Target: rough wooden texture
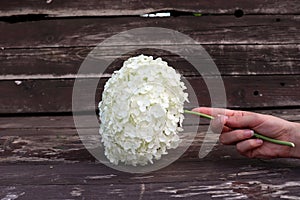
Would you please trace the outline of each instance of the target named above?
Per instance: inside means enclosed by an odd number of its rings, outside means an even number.
[[[201,137],[194,143],[180,160],[161,170],[145,174],[128,174],[111,169],[100,163],[95,162],[94,158],[83,147],[76,133],[71,116],[48,116],[43,117],[35,117],[1,118],[1,127],[0,171],[1,175],[0,194],[1,198],[39,199],[43,198],[50,199],[117,199],[121,198],[140,199],[166,198],[211,199],[237,198],[244,199],[294,198],[299,196],[300,181],[298,177],[300,162],[296,160],[284,160],[280,159],[268,161],[252,160],[239,156],[233,147],[217,145],[213,151],[205,159],[199,160],[197,154]],[[270,110],[261,111],[261,113],[272,114],[290,120],[299,120],[299,110],[291,109],[286,111]],[[208,129],[205,125],[202,130]]]
[[[240,75],[287,75],[291,74],[298,75],[300,74],[299,52],[300,44],[278,45],[234,45],[202,45],[212,58],[216,64],[220,72],[223,76]],[[86,56],[92,51],[93,47],[58,47],[56,48],[28,49],[5,49],[1,51],[0,58],[0,76],[1,80],[24,79],[39,79],[62,78],[74,78],[81,64]],[[163,57],[170,65],[174,67],[182,74],[186,76],[196,75],[191,69],[183,58],[179,58],[170,53],[156,50],[142,50],[141,53]],[[99,56],[107,57],[116,55],[112,49],[107,46],[107,50],[102,52]],[[121,62],[125,59],[121,57]]]
[[[0,43],[2,48],[1,52],[0,91],[6,94],[0,101],[2,105],[0,113],[71,112],[71,97],[73,84],[76,73],[85,57],[95,45],[116,33],[133,28],[148,26],[155,26],[175,29],[184,33],[203,44],[214,60],[223,76],[227,92],[229,106],[242,108],[259,107],[267,106],[271,107],[278,106],[299,106],[298,86],[299,64],[298,54],[299,50],[299,18],[292,15],[251,15],[238,18],[231,16],[209,16],[197,17],[187,16],[149,19],[134,17],[96,18],[84,18],[34,21],[11,24],[0,22]],[[188,66],[184,60],[172,55],[158,53],[174,66],[183,76],[200,76]],[[201,97],[209,96],[204,86],[199,80],[192,80],[197,87],[196,91]],[[113,48],[108,46],[106,51],[100,56],[110,56],[115,55]],[[83,78],[98,78],[99,74],[78,74]],[[209,105],[209,99],[201,99],[200,105]],[[124,43],[120,41],[115,44],[114,48],[119,48]],[[104,84],[100,85],[96,100],[101,94],[101,89]],[[96,109],[93,107],[83,107],[83,109]],[[120,65],[109,71],[108,75]],[[142,49],[143,42],[139,43]]]
[[[0,22],[0,47],[5,48],[29,48],[52,47],[59,47],[94,46],[111,36],[116,34],[133,28],[146,27],[159,27],[173,29],[186,34],[201,44],[295,44],[299,44],[300,39],[299,32],[300,17],[290,15],[251,15],[238,18],[231,16],[224,16],[220,17],[216,16],[190,17],[190,16],[163,18],[119,17],[107,19],[108,18],[87,18],[52,20],[25,22],[10,24],[4,22]],[[113,44],[125,45],[123,41],[117,41],[120,43]],[[170,41],[166,38],[166,44]],[[142,42],[138,45],[144,44]]]
[[[9,132],[13,130],[17,133],[23,129],[34,129],[38,130],[42,128],[46,129],[51,128],[53,129],[68,128],[72,129],[74,126],[73,118],[69,115],[61,116],[55,116],[57,115],[49,116],[20,116],[16,117],[12,116],[0,117],[0,129],[4,131],[4,135],[8,135]],[[300,109],[290,108],[292,109],[280,109],[260,110],[256,110],[252,109],[253,113],[254,112],[276,116],[291,121],[300,121]],[[207,125],[208,123],[207,119],[202,119],[200,122],[201,125]],[[189,118],[195,116],[187,115],[185,121],[188,121]],[[98,128],[93,126],[89,126],[89,128]],[[81,128],[83,127],[78,127]]]
[[[246,14],[299,14],[300,7],[298,0],[289,0],[285,1],[281,0],[269,0],[265,1],[253,0],[240,1],[236,0],[228,0],[225,4],[222,0],[202,1],[193,0],[189,1],[181,0],[174,1],[170,0],[158,1],[159,0],[145,2],[134,0],[116,0],[112,1],[106,0],[99,1],[93,0],[87,2],[70,0],[66,1],[49,0],[45,1],[24,0],[20,2],[16,1],[4,1],[0,3],[0,16],[22,15],[31,14],[41,14],[59,17],[62,16],[107,16],[112,15],[116,16],[125,15],[138,15],[157,11],[172,10],[191,12],[217,14],[233,14],[236,9],[243,9]]]
[[[181,199],[184,197],[188,199],[268,199],[294,199],[299,198],[299,189],[300,185],[299,174],[299,163],[292,166],[278,161],[273,161],[265,162],[257,160],[252,160],[244,159],[236,160],[228,158],[214,158],[214,161],[206,159],[206,160],[187,162],[176,162],[168,167],[160,171],[142,175],[137,175],[127,174],[111,170],[100,164],[90,164],[86,163],[72,164],[51,164],[37,165],[24,164],[14,165],[6,164],[0,166],[0,171],[2,176],[0,187],[0,197],[4,198],[8,198],[15,195],[21,199],[135,199],[170,199],[177,198]],[[13,175],[18,171],[18,176]],[[219,170],[221,165],[223,170]]]
[[[48,20],[9,24],[4,22],[0,23],[0,43],[2,47],[1,54],[1,73],[0,90],[6,94],[0,101],[3,106],[0,110],[1,113],[70,112],[72,88],[75,75],[81,63],[93,46],[116,33],[133,28],[145,26],[156,26],[175,29],[190,36],[205,46],[218,66],[226,86],[229,106],[244,108],[270,106],[299,106],[299,98],[297,94],[299,67],[298,53],[299,49],[299,18],[292,15],[252,15],[239,18],[232,16],[211,16],[195,17],[191,16],[149,19],[134,17],[98,18],[88,18]],[[195,71],[191,70],[182,59],[165,54],[165,58],[177,68],[179,72],[186,76],[195,76]],[[200,96],[207,96],[204,85],[196,82],[194,83],[202,86],[196,89]],[[114,51],[108,47],[103,56],[115,55]],[[99,74],[90,74],[88,75],[80,75],[84,78],[97,78]],[[203,99],[199,105],[209,105],[209,100]],[[114,48],[124,44],[120,40]],[[82,109],[94,109],[94,107],[84,108]],[[99,90],[97,100],[101,94]]]
[[[93,148],[99,144],[98,124],[90,125],[89,120],[77,127],[86,134],[80,140],[71,115],[72,89],[75,77],[80,77],[80,81],[88,83],[102,76],[95,99],[95,104],[99,101],[104,83],[114,70],[119,68],[128,55],[123,55],[103,73],[77,74],[78,69],[86,56],[96,45],[114,34],[134,28],[143,27],[162,27],[177,30],[189,36],[203,45],[218,67],[225,84],[228,106],[238,109],[245,109],[277,116],[295,122],[300,122],[300,62],[299,58],[300,44],[300,5],[298,0],[258,0],[198,1],[172,0],[156,1],[117,0],[87,1],[68,0],[64,1],[51,0],[37,1],[30,0],[16,1],[0,1],[0,175],[0,200],[27,199],[184,199],[299,199],[300,180],[299,171],[300,161],[291,159],[259,160],[240,157],[233,146],[216,145],[206,158],[199,160],[198,154],[210,121],[202,120],[195,140],[181,158],[164,169],[146,174],[128,174],[114,170],[100,163],[87,151],[82,142]],[[200,105],[210,106],[209,94],[201,76],[183,59],[169,52],[142,49],[150,55],[161,56],[189,80],[200,99]],[[108,57],[117,55],[115,50],[127,44],[122,40],[108,46],[99,56]],[[160,11],[171,11],[171,17],[163,18],[143,18],[141,14]],[[174,45],[166,38],[164,45],[173,45],[173,48],[184,48],[184,45]],[[95,106],[82,106],[81,111],[91,110],[95,114]],[[214,144],[218,135],[209,135],[207,141]],[[187,123],[186,130],[193,128],[192,124]],[[192,16],[195,13],[203,13],[201,17]],[[191,116],[187,116],[185,122],[189,122]],[[82,96],[87,91],[82,87]],[[139,42],[140,48],[143,48],[143,42]]]
[[[1,189],[0,198],[18,197],[22,199],[39,199],[47,193],[47,199],[65,199],[69,198],[104,199],[110,198],[115,199],[121,198],[144,199],[185,197],[191,199],[218,199],[239,197],[257,199],[268,198],[298,197],[298,191],[300,186],[298,176],[300,163],[295,160],[274,160],[270,161],[250,160],[237,155],[233,147],[218,146],[203,160],[190,156],[198,152],[199,147],[192,146],[184,158],[159,171],[138,175],[124,173],[113,170],[95,161],[81,145],[72,124],[71,117],[33,117],[14,120],[14,123],[0,126],[8,136],[3,136],[1,140],[7,139],[5,143],[6,150],[2,151],[0,170],[2,176],[0,185]],[[289,109],[285,114],[279,114],[275,111],[266,111],[262,113],[277,113],[277,116],[282,116],[290,119],[293,114],[300,115]],[[11,135],[15,131],[15,136]],[[218,169],[222,165],[222,170]]]
[[[25,116],[23,117],[0,117],[0,124],[1,135],[0,140],[0,163],[7,162],[34,162],[69,162],[92,161],[96,160],[88,152],[82,144],[75,128],[72,116],[31,116],[33,117]],[[207,130],[209,121],[204,119],[200,121],[199,133],[192,145],[182,157],[182,159],[189,159],[197,157],[204,135]],[[265,114],[269,114],[283,118],[295,122],[300,122],[300,109],[288,109],[286,110],[261,110],[257,112]],[[93,145],[101,145],[97,142],[98,126],[87,122],[82,123],[76,128],[85,130],[85,138],[87,143]],[[209,141],[213,142],[217,140],[218,135],[212,135]],[[188,124],[190,116],[187,114],[184,124]],[[186,130],[191,130],[188,125],[184,125]],[[226,154],[226,152],[219,151],[218,154]]]
[[[55,79],[49,80],[23,80],[19,82],[13,80],[3,81],[0,82],[0,92],[7,95],[1,97],[0,104],[3,105],[0,109],[0,113],[13,113],[64,112],[72,112],[72,101],[73,79]],[[223,79],[227,94],[227,103],[228,107],[244,108],[267,107],[281,106],[283,107],[300,105],[299,92],[298,94],[300,81],[299,75],[287,76],[283,78],[282,76],[237,76],[233,78],[229,76],[222,77]],[[199,104],[192,102],[188,107],[210,105],[210,99],[208,90],[206,89],[204,81],[198,76],[193,78],[187,78],[198,97]],[[97,104],[101,99],[101,94],[104,82],[104,80],[100,82],[95,98],[95,104],[83,103],[79,111],[96,110]],[[86,95],[86,89],[92,86],[89,79],[84,79],[80,82],[86,83],[84,87],[80,89],[82,91],[82,95]]]
[[[74,198],[97,199],[105,199],[109,198],[116,199],[123,198],[138,199],[169,198],[181,198],[185,197],[189,199],[218,199],[231,198],[250,199],[291,198],[299,197],[299,193],[300,181],[298,176],[300,163],[296,160],[274,160],[270,161],[252,160],[242,158],[235,153],[233,148],[219,146],[206,158],[202,160],[197,159],[177,161],[169,166],[159,171],[138,175],[124,173],[113,170],[100,163],[86,162],[63,164],[59,162],[47,162],[39,160],[34,164],[34,160],[28,163],[14,164],[0,164],[0,172],[2,176],[0,186],[1,188],[0,197],[5,198],[14,195],[23,199],[39,199],[47,193],[47,199],[63,199]]]

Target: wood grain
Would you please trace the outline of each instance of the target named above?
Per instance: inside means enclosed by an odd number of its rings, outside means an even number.
[[[202,45],[212,58],[219,70],[222,76],[243,75],[287,75],[291,74],[300,75],[300,65],[299,54],[300,44],[291,44],[289,45]],[[65,78],[75,78],[76,73],[78,76],[85,74],[77,74],[77,72],[86,56],[92,51],[93,47],[73,47],[67,48],[60,47],[56,48],[26,49],[5,49],[1,51],[0,58],[0,80],[11,80]],[[179,72],[186,76],[199,75],[199,73],[192,70],[189,64],[184,59],[167,52],[163,51],[147,49],[142,49],[135,52],[161,57],[165,60]],[[107,47],[107,49],[96,56],[106,58],[110,56],[115,56],[113,49]],[[122,64],[120,63],[110,70],[112,71],[118,69]],[[122,61],[128,57],[119,57],[118,59]]]
[[[0,130],[1,135],[0,140],[0,163],[29,162],[74,163],[86,161],[94,162],[95,158],[88,152],[82,143],[83,140],[90,148],[95,148],[100,145],[98,132],[99,126],[98,124],[92,124],[87,121],[83,121],[75,127],[72,116],[31,116],[33,117],[26,116],[22,117],[0,117]],[[200,121],[200,122],[195,140],[180,160],[188,160],[197,158],[198,152],[203,141],[203,138],[208,128],[209,121],[204,119]],[[275,109],[273,110],[261,110],[253,111],[265,114],[270,114],[288,120],[296,122],[300,122],[300,109]],[[240,158],[232,147],[225,148],[222,146],[217,146],[216,148],[217,156],[230,156],[234,158]],[[189,125],[187,125],[191,116],[185,116],[187,117],[184,122],[184,127],[186,131],[193,130],[197,130]],[[215,143],[218,139],[218,135],[212,135],[208,138],[208,142]],[[76,130],[76,129],[80,129],[82,134],[80,139]],[[84,118],[88,121],[89,117]]]
[[[0,1],[0,170],[0,199],[134,199],[229,199],[299,199],[300,180],[299,173],[300,161],[292,159],[261,160],[244,158],[237,153],[234,146],[224,146],[219,144],[202,160],[197,157],[209,124],[209,120],[201,120],[196,138],[186,152],[175,162],[163,169],[146,174],[129,174],[114,170],[97,161],[88,151],[82,143],[88,144],[90,148],[95,148],[99,145],[98,124],[91,124],[88,119],[76,127],[71,114],[73,83],[80,65],[86,56],[97,44],[122,31],[140,27],[162,27],[176,30],[189,36],[201,44],[212,57],[219,69],[224,81],[229,108],[244,109],[276,116],[295,122],[300,122],[300,100],[299,96],[300,74],[299,54],[300,46],[300,5],[298,0],[246,0],[242,1],[228,0],[225,4],[222,0],[203,1],[167,0],[161,1],[113,0],[89,1],[67,0],[63,1],[51,0],[36,1],[32,0],[14,1]],[[187,62],[172,53],[149,49],[147,53],[163,57],[191,82],[199,98],[201,105],[210,106],[209,94],[202,78]],[[104,82],[128,55],[124,55],[102,74],[97,73],[79,74],[79,81],[87,83],[86,87],[90,87],[91,81],[103,76],[99,83],[94,102],[90,105],[84,104],[80,111],[90,111],[95,115],[97,104],[100,98]],[[115,48],[121,48],[128,43],[124,39],[107,46],[100,54],[105,57],[116,56]],[[163,18],[150,18],[140,17],[141,14],[171,10],[171,17]],[[184,48],[184,45],[172,44],[168,38],[161,44],[171,45],[175,48]],[[218,135],[209,135],[208,142],[213,143],[218,139]],[[79,138],[76,128],[83,132],[85,137]],[[86,95],[86,88],[82,88],[82,96]],[[187,124],[186,130],[192,129],[193,125]],[[143,42],[138,42],[139,48],[143,48]],[[195,13],[202,13],[201,17],[194,16]],[[193,116],[187,116],[186,122]]]
[[[0,104],[3,105],[0,109],[0,113],[19,113],[72,112],[72,95],[74,79],[48,79],[46,80],[23,80],[19,82],[12,80],[0,81],[0,92],[6,95],[0,98]],[[237,76],[233,77],[227,76],[223,77],[224,84],[226,89],[227,101],[228,107],[240,108],[273,107],[300,106],[299,93],[299,89],[300,79],[299,75],[286,76]],[[206,88],[205,83],[201,77],[191,77],[187,79],[194,88],[194,91],[198,98],[199,105],[204,106],[210,106],[210,100],[209,92]],[[79,111],[95,111],[97,103],[101,98],[101,93],[106,79],[101,79],[95,95],[95,103],[93,106],[90,102],[83,104]],[[78,81],[85,85],[80,89],[83,96],[87,95],[87,89],[93,87],[93,83],[96,79],[79,79]],[[192,107],[199,106],[194,101],[189,105]],[[212,90],[216,89],[217,86],[212,86]]]
[[[21,136],[22,130],[30,130],[26,133],[30,133],[31,130],[47,129],[74,129],[75,125],[74,124],[73,117],[69,115],[59,116],[53,115],[55,116],[49,116],[20,116],[16,117],[12,116],[5,116],[7,117],[2,116],[0,119],[0,129],[3,130],[2,135],[17,136],[19,133]],[[251,111],[263,114],[266,114],[275,116],[291,121],[300,122],[300,109],[291,108],[289,109],[273,109],[267,110],[261,109],[259,110],[251,109]],[[204,119],[200,121],[200,125],[208,125],[210,122]],[[80,126],[79,128],[96,128],[99,126]],[[187,121],[191,116],[186,114],[185,121]],[[42,132],[37,134],[44,134]],[[31,133],[35,135],[35,132]]]
[[[299,162],[289,164],[274,160],[267,162],[256,160],[219,158],[215,157],[214,161],[207,159],[190,162],[182,162],[178,161],[167,167],[159,171],[141,175],[127,174],[110,169],[101,164],[88,163],[68,164],[21,164],[17,165],[3,164],[0,167],[0,171],[2,175],[0,198],[3,198],[9,195],[15,195],[23,199],[37,199],[44,198],[45,192],[48,199],[73,199],[77,198],[92,199],[118,199],[122,198],[135,199],[145,199],[162,198],[169,199],[173,198],[204,199],[222,199],[224,196],[228,198],[241,198],[260,199],[264,198],[269,199],[279,198],[284,196],[289,197],[299,197]],[[219,170],[219,166],[222,166],[222,170]],[[17,171],[18,176],[14,175]]]
[[[4,22],[0,22],[0,47],[4,48],[30,48],[53,47],[61,47],[94,46],[111,36],[130,29],[142,27],[161,27],[176,30],[189,36],[201,44],[269,44],[299,44],[300,38],[299,33],[300,25],[300,18],[290,15],[279,16],[273,15],[251,15],[240,18],[236,18],[233,16],[224,16],[220,17],[216,16],[190,17],[152,18],[127,17],[115,18],[88,18],[70,19],[52,20],[25,22],[10,24]],[[112,45],[124,45],[128,44],[125,40],[121,40]],[[165,44],[171,43],[166,37]],[[152,38],[146,37],[150,43]],[[277,17],[282,20],[276,21]],[[156,33],[158,37],[160,33]],[[142,41],[139,45],[143,45]]]
[[[175,10],[179,11],[215,14],[233,14],[236,9],[242,9],[247,14],[299,14],[299,4],[297,0],[286,0],[288,1],[278,0],[274,1],[270,0],[265,1],[253,0],[255,1],[248,0],[244,1],[230,0],[226,1],[226,5],[222,0],[206,1],[199,1],[193,0],[188,2],[183,0],[173,1],[169,0],[159,1],[157,0],[149,2],[143,2],[135,0],[116,0],[112,1],[106,0],[99,1],[93,0],[86,2],[70,0],[64,1],[62,2],[53,0],[43,1],[25,0],[20,2],[13,0],[14,1],[1,2],[0,7],[0,16],[22,15],[33,14],[43,14],[56,17],[67,16],[107,16],[138,15],[151,12],[167,10]]]

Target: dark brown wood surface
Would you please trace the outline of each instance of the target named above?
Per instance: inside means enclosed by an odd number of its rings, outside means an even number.
[[[117,171],[97,162],[85,149],[78,138],[71,116],[50,116],[48,117],[25,117],[11,118],[7,117],[2,119],[0,128],[4,131],[0,141],[2,145],[0,149],[1,197],[7,198],[13,195],[21,199],[41,199],[47,194],[46,199],[105,199],[109,198],[116,199],[122,198],[139,199],[168,198],[168,199],[184,197],[191,199],[220,199],[237,197],[255,199],[267,199],[284,197],[282,193],[288,197],[297,197],[300,185],[299,170],[300,164],[298,160],[284,159],[268,160],[247,159],[238,155],[232,147],[217,145],[213,151],[204,159],[200,160],[196,157],[199,150],[198,139],[180,159],[169,166],[158,171],[145,174],[130,174]],[[259,111],[262,113],[280,116],[288,120],[295,120],[300,123],[299,110],[291,109],[286,111],[271,110]],[[204,121],[199,134],[207,128]]]
[[[53,0],[42,1],[24,0],[20,2],[16,1],[5,1],[0,3],[1,10],[0,15],[4,16],[34,14],[40,14],[54,16],[107,16],[134,15],[138,15],[146,13],[168,10],[173,10],[187,12],[193,12],[209,14],[233,14],[236,9],[243,9],[245,13],[250,14],[299,14],[300,7],[298,0],[268,0],[264,1],[254,0],[246,0],[242,1],[234,0],[228,0],[224,3],[222,0],[204,1],[190,0],[192,1],[179,0],[175,1],[169,0],[160,1],[158,0],[143,2],[142,1],[128,0],[124,1],[120,0],[112,0],[114,1],[105,0],[99,1],[95,0],[91,0],[87,3],[82,1],[74,0],[57,1]]]
[[[103,85],[112,72],[120,67],[127,55],[122,56],[103,74],[76,74],[85,58],[96,45],[117,33],[139,27],[162,27],[176,30],[189,36],[201,44],[211,56],[218,68],[225,84],[228,108],[244,109],[276,116],[300,123],[300,35],[300,4],[298,0],[249,0],[239,1],[235,0],[191,1],[157,1],[116,0],[90,1],[61,1],[53,0],[35,1],[31,0],[17,1],[0,1],[0,175],[0,200],[25,199],[181,199],[300,199],[300,161],[292,159],[277,159],[271,160],[249,159],[239,156],[234,147],[217,144],[207,157],[199,160],[198,155],[209,121],[201,120],[197,136],[192,144],[180,159],[163,169],[145,174],[129,174],[114,170],[100,163],[87,151],[77,133],[76,127],[87,132],[86,142],[93,145],[96,141],[93,134],[98,132],[98,126],[91,125],[75,127],[72,115],[72,89],[76,77],[86,82],[104,77],[99,83],[95,99],[95,106],[100,99]],[[165,51],[141,49],[134,53],[143,53],[162,57],[190,81],[200,99],[200,105],[210,106],[209,94],[201,76],[184,59]],[[108,45],[100,56],[107,57],[116,56],[116,50],[126,44],[120,40],[118,44]],[[141,15],[154,12],[170,12],[171,17],[149,18]],[[96,112],[96,107],[86,105],[79,110]],[[211,134],[207,142],[217,141],[217,136]],[[173,48],[184,48],[179,44]],[[191,116],[184,121],[188,122]],[[82,94],[86,92],[83,87]],[[166,39],[166,45],[170,45]],[[137,45],[143,46],[142,42]]]
[[[45,162],[43,161],[55,162],[72,161],[76,162],[81,161],[93,161],[95,160],[86,150],[81,142],[79,137],[76,131],[72,116],[20,116],[18,117],[2,117],[0,123],[1,136],[0,141],[0,162],[11,162],[38,161]],[[268,114],[280,117],[289,121],[300,122],[300,109],[286,109],[284,110],[262,110],[256,111],[264,114]],[[196,138],[196,140],[183,157],[188,158],[195,157],[195,156],[199,150],[199,144],[203,138],[203,133],[207,130],[209,122],[205,119],[200,121],[199,133]],[[78,129],[85,129],[86,135],[90,135],[92,136],[98,133],[98,127],[87,122],[85,123],[79,124]],[[187,124],[186,129],[189,129],[188,124],[189,118],[194,117],[187,115],[184,122]],[[93,143],[92,138],[89,143]]]
[[[107,18],[90,18],[52,19],[46,20],[15,23],[11,24],[6,22],[0,22],[0,35],[1,33],[0,43],[2,48],[26,48],[59,47],[94,46],[111,36],[120,32],[134,28],[145,27],[159,27],[173,29],[185,34],[202,44],[261,44],[299,44],[299,28],[300,19],[292,15],[246,15],[240,18],[230,15],[223,16],[204,16],[200,17],[186,16],[163,18],[122,17],[114,17],[107,20]],[[125,43],[119,40],[119,45],[124,45]]]
[[[212,44],[210,45],[202,45],[212,58],[218,67],[220,73],[224,76],[230,76],[235,75],[239,76],[250,75],[286,75],[293,74],[300,75],[299,52],[300,44],[274,45],[247,45],[227,44],[221,45]],[[1,80],[30,79],[70,78],[74,78],[83,60],[94,47],[55,47],[53,48],[6,49],[2,49],[0,56],[0,74]],[[181,58],[175,57],[169,54],[165,53],[160,55],[179,70],[183,74],[188,76],[194,74],[190,68],[185,67],[186,62]],[[115,56],[109,46],[102,56]],[[151,55],[149,51],[147,53]]]
[[[72,94],[74,79],[68,79],[18,80],[17,81],[13,80],[0,81],[0,91],[4,94],[0,100],[0,104],[3,105],[0,109],[1,113],[23,113],[72,112]],[[283,107],[296,106],[300,105],[299,90],[300,79],[299,75],[289,76],[278,76],[233,76],[224,76],[223,79],[226,90],[228,107],[233,108],[241,108],[275,107]],[[191,103],[189,107],[204,106],[210,105],[210,98],[208,90],[206,89],[204,81],[200,77],[186,78],[193,87],[194,91],[197,95],[199,104]],[[101,99],[101,94],[103,87],[104,81],[101,81],[98,88],[94,105],[87,104],[83,104],[79,111],[89,111],[97,109],[97,104]],[[87,95],[86,90],[93,85],[88,79],[78,80],[85,83],[85,87],[81,89],[83,96]]]
[[[297,90],[298,78],[289,76],[299,74],[299,62],[298,58],[299,46],[299,18],[289,15],[251,15],[240,18],[233,16],[208,16],[198,17],[188,16],[164,18],[155,18],[123,17],[115,18],[67,19],[34,21],[9,24],[5,22],[0,23],[0,43],[2,47],[1,58],[3,67],[0,78],[0,88],[5,95],[1,102],[4,106],[0,109],[0,113],[70,112],[71,106],[71,94],[75,75],[85,57],[93,47],[106,38],[121,31],[144,26],[155,26],[175,29],[188,35],[205,46],[219,68],[224,79],[227,88],[228,106],[244,108],[251,107],[298,106]],[[194,75],[194,72],[181,61],[166,55],[164,58],[177,65],[180,72],[185,76]],[[110,56],[115,55],[114,51],[108,47],[103,56]],[[265,83],[260,90],[256,86],[263,79]],[[96,78],[99,74],[90,74],[84,78]],[[202,100],[201,105],[207,105],[208,100]],[[259,95],[252,95],[254,91],[259,91]],[[288,94],[284,91],[296,90]],[[264,98],[257,98],[261,93]],[[199,96],[208,96],[201,93],[200,91]],[[268,75],[268,77],[258,76],[256,75]],[[279,86],[280,90],[273,89]],[[100,90],[104,85],[99,85]],[[233,87],[238,87],[239,92]],[[124,45],[121,41],[118,45]],[[271,81],[265,82],[265,78]],[[248,83],[254,86],[248,87]],[[180,28],[176,24],[181,24]]]
[[[2,177],[0,195],[3,197],[15,196],[21,199],[114,199],[180,199],[184,198],[189,199],[227,199],[231,198],[248,199],[295,199],[299,194],[299,165],[295,164],[291,166],[281,161],[272,161],[264,162],[256,160],[224,158],[214,156],[214,160],[208,160],[183,162],[179,161],[157,172],[141,175],[131,175],[109,170],[104,165],[98,164],[83,163],[61,164],[21,164],[17,165],[7,164],[0,166],[0,170]],[[15,172],[18,172],[18,177],[14,176]],[[221,164],[222,170],[219,169]],[[27,172],[30,171],[30,176]]]

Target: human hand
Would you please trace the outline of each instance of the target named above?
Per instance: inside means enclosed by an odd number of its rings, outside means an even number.
[[[240,111],[225,109],[201,107],[193,109],[193,111],[215,116],[215,118],[212,122],[212,128],[221,130],[220,143],[228,145],[235,144],[238,152],[243,155],[252,158],[254,157],[259,158],[294,157],[300,157],[300,124],[291,122],[269,115],[265,115],[252,112]],[[288,141],[296,143],[296,148],[280,145],[253,138],[254,132],[279,140]]]

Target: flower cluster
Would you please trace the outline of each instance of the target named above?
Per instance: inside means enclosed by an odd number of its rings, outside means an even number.
[[[140,55],[126,60],[120,70],[114,72],[111,78],[106,82],[102,96],[102,100],[99,104],[100,116],[100,132],[106,156],[110,162],[116,165],[121,162],[127,165],[145,165],[161,158],[162,155],[167,154],[167,150],[177,148],[181,140],[177,134],[182,131],[183,111],[184,102],[187,101],[188,94],[183,91],[187,88],[181,80],[181,76],[176,71],[160,58],[155,59],[151,56]]]

